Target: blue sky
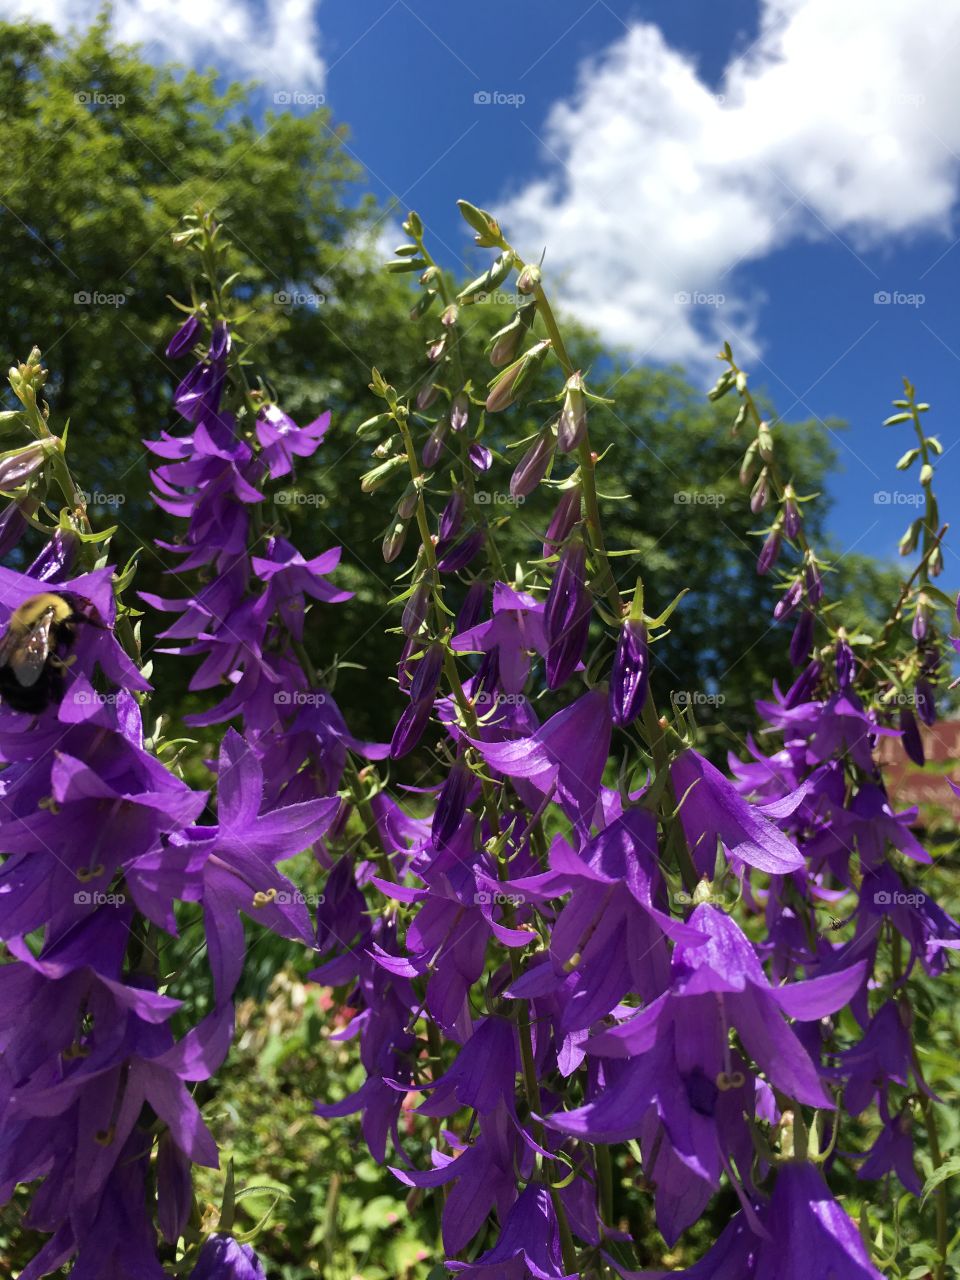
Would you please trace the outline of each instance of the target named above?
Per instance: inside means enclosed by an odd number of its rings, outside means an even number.
[[[834,481],[832,530],[839,546],[892,557],[920,486],[893,467],[910,442],[904,428],[880,429],[905,373],[916,383],[945,449],[938,485],[945,516],[960,496],[960,331],[957,197],[960,178],[960,101],[955,85],[960,46],[960,0],[919,6],[907,0],[677,0],[641,4],[614,0],[459,0],[266,0],[224,8],[208,0],[170,0],[161,29],[144,0],[118,0],[114,19],[122,36],[145,41],[148,53],[260,77],[265,106],[278,95],[322,97],[351,131],[348,143],[378,197],[417,207],[447,265],[467,271],[479,264],[454,205],[460,195],[502,213],[513,240],[529,257],[543,249],[568,305],[639,360],[682,361],[700,386],[709,384],[712,354],[725,336],[787,420],[813,416],[850,423],[835,439],[842,467]],[[89,16],[85,0],[43,0],[31,10],[61,24]],[[959,554],[948,551],[945,587],[960,586]],[[22,0],[0,0],[0,9],[16,9]]]

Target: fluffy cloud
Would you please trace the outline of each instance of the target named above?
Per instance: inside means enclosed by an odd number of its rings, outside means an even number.
[[[145,56],[158,61],[170,59],[195,67],[213,66],[228,75],[260,80],[270,94],[315,95],[323,89],[325,65],[319,53],[319,35],[312,0],[231,0],[227,5],[214,0],[115,0],[112,10],[114,32],[118,40],[143,44]],[[0,0],[0,13],[5,17],[28,17],[35,21],[46,21],[59,30],[90,25],[101,9],[101,0]]]
[[[729,65],[717,89],[702,82],[692,61],[667,46],[657,26],[636,24],[600,58],[581,67],[576,94],[551,108],[543,135],[545,174],[512,195],[503,214],[516,244],[547,247],[549,265],[564,276],[565,299],[614,341],[658,359],[699,359],[718,293],[736,312],[735,267],[799,237],[839,235],[860,246],[925,228],[948,232],[960,168],[960,114],[956,109],[956,51],[960,35],[959,0],[842,0],[764,0],[757,42]]]

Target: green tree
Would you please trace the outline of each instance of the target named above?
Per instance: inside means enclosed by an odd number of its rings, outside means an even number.
[[[188,257],[171,240],[182,214],[201,201],[228,221],[253,344],[251,373],[265,376],[288,412],[303,421],[330,407],[334,425],[315,464],[299,476],[298,489],[311,500],[280,513],[307,552],[341,541],[346,546],[341,581],[357,593],[350,606],[323,610],[323,634],[308,630],[318,650],[383,673],[396,659],[396,637],[384,635],[384,606],[393,591],[394,566],[384,567],[379,546],[393,509],[389,492],[361,498],[358,478],[369,465],[369,450],[353,429],[377,407],[366,386],[375,363],[400,385],[423,375],[425,345],[438,331],[438,310],[414,323],[407,314],[415,298],[405,279],[377,269],[372,245],[385,212],[362,196],[361,173],[342,146],[345,132],[326,111],[259,114],[252,86],[218,87],[217,76],[149,65],[137,50],[112,43],[106,14],[84,33],[61,37],[44,25],[0,24],[0,216],[2,224],[0,346],[10,361],[39,344],[50,368],[49,398],[57,417],[72,420],[71,451],[87,486],[123,501],[91,508],[95,522],[122,524],[130,551],[142,547],[142,588],[181,595],[176,579],[160,576],[178,560],[157,551],[152,539],[176,535],[148,501],[148,463],[140,441],[177,428],[170,409],[172,390],[188,366],[163,355],[177,318],[168,296],[188,301]],[[621,501],[610,503],[610,531],[621,548],[637,548],[650,601],[662,606],[685,585],[691,589],[656,657],[661,701],[673,690],[724,698],[699,707],[719,750],[738,743],[753,718],[751,699],[765,692],[771,672],[787,677],[785,633],[769,629],[776,584],[755,574],[756,526],[735,477],[741,445],[731,436],[728,407],[709,405],[678,371],[632,370],[581,328],[572,340],[577,360],[601,390],[610,385],[616,404],[598,411],[594,437],[612,450]],[[382,695],[382,683],[348,667],[340,672],[337,690],[358,733],[386,737],[401,704]],[[540,427],[555,406],[534,403],[522,414],[488,422],[488,438],[499,454],[483,486],[503,494],[516,454],[505,447]],[[790,460],[802,489],[821,489],[834,459],[821,426],[789,427]],[[465,325],[464,359],[479,395],[491,374],[483,344],[511,314],[510,304],[490,302],[474,309]],[[869,617],[875,592],[854,586],[859,562],[844,561],[846,605]],[[190,669],[165,660],[166,710],[177,708]],[[542,491],[528,501],[519,525],[545,530],[552,499]],[[825,512],[822,502],[807,512],[816,530]],[[624,583],[637,564],[618,560]],[[683,501],[693,493],[725,500]]]

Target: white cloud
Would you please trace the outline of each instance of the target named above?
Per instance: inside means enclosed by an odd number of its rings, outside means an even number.
[[[319,34],[312,0],[227,0],[114,0],[112,28],[119,41],[143,44],[145,56],[155,60],[174,60],[189,66],[212,66],[230,76],[260,80],[269,93],[315,95],[322,91],[326,65],[319,52]],[[58,30],[89,26],[101,9],[101,0],[0,0],[0,15],[48,22]]]
[[[551,108],[543,136],[546,174],[515,193],[501,210],[514,242],[532,252],[545,244],[550,266],[563,274],[565,301],[612,340],[659,359],[701,360],[714,323],[716,295],[723,294],[726,319],[742,317],[745,302],[734,293],[734,268],[798,237],[840,235],[857,247],[926,228],[948,233],[960,172],[960,113],[957,109],[957,49],[960,42],[960,0],[763,0],[759,40],[728,66],[718,92],[701,80],[692,61],[669,47],[653,24],[635,25],[599,59],[582,66],[574,97]],[[699,307],[675,300],[682,295],[707,295]]]

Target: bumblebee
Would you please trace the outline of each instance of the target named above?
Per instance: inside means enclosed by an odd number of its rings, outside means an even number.
[[[74,601],[66,596],[50,593],[40,593],[24,601],[12,614],[5,633],[0,641],[0,701],[17,711],[37,714],[62,697],[66,654],[74,638],[77,624],[83,617]]]

